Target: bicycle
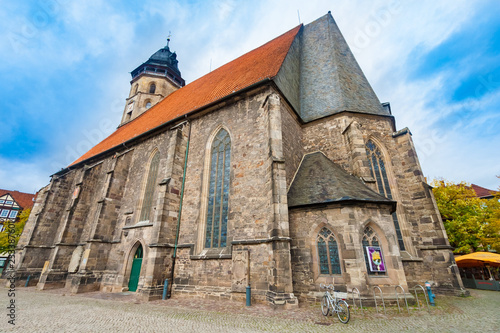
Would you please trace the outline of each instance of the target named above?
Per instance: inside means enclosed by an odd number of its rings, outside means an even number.
[[[337,295],[336,297],[335,292],[341,292],[334,289],[334,285],[328,285],[320,284],[320,288],[326,289],[324,296],[322,297],[321,306],[322,315],[327,316],[331,311],[336,313],[341,323],[347,324],[350,318],[350,313],[349,306],[345,299],[341,299],[337,300]],[[333,297],[329,291],[329,288],[334,293]]]

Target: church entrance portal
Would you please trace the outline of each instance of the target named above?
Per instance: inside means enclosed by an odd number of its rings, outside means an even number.
[[[141,269],[143,254],[142,244],[141,246],[140,244],[135,253],[133,260],[128,287],[129,291],[135,292],[137,289]]]

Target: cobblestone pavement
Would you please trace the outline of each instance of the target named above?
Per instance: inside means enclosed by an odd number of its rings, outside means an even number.
[[[7,289],[0,287],[0,303],[3,313],[0,317],[0,332],[218,332],[331,332],[337,330],[348,332],[500,332],[500,292],[471,290],[472,297],[464,298],[439,296],[436,300],[438,305],[429,313],[425,311],[411,310],[412,314],[397,314],[397,307],[388,309],[388,315],[378,314],[371,308],[363,313],[353,313],[351,320],[347,325],[341,324],[337,318],[321,316],[319,305],[305,305],[290,311],[274,310],[264,305],[255,305],[247,307],[240,303],[199,299],[175,299],[142,303],[137,301],[133,293],[106,294],[97,292],[75,295],[64,294],[64,290],[37,291],[33,288],[17,288],[15,297],[16,313],[15,326],[8,324],[8,308],[10,300]]]

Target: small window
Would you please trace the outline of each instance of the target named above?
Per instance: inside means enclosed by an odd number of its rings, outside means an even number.
[[[0,214],[0,217],[4,217],[3,218],[7,217],[10,211],[11,210],[3,209]]]
[[[18,214],[18,211],[16,210],[12,210],[9,215],[9,218],[16,218]]]
[[[8,200],[5,202],[5,204],[10,205],[11,205],[15,202]]]
[[[137,94],[138,90],[138,84],[136,84],[134,88],[134,94]]]
[[[145,103],[145,108],[147,109],[151,108],[152,104],[150,100],[147,100]]]
[[[129,121],[131,119],[132,115],[132,111],[126,113],[125,121]]]
[[[155,83],[152,83],[150,86],[149,93],[154,94],[156,89],[156,87]]]
[[[4,204],[5,202],[5,200],[0,200],[0,204]]]

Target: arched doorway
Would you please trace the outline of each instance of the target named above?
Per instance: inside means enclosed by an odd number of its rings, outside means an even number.
[[[135,292],[137,289],[138,284],[140,275],[141,268],[143,255],[143,250],[142,245],[139,245],[134,255],[133,260],[128,287],[129,291]]]

